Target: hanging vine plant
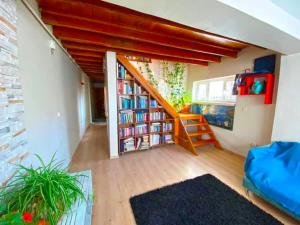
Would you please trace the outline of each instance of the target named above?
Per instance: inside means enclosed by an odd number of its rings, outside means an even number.
[[[168,92],[166,96],[165,96],[168,102],[179,112],[183,107],[186,103],[190,103],[191,99],[190,94],[185,91],[184,83],[184,79],[185,65],[180,63],[175,63],[174,65],[170,65],[168,62],[164,61],[163,60],[161,70],[162,68],[162,73],[160,79],[162,79],[164,82],[167,88]],[[144,62],[146,63],[143,63],[146,75],[147,75],[148,79],[148,80],[152,85],[154,87],[158,90],[158,82],[155,78],[154,74],[150,67],[150,63]],[[144,72],[141,65],[137,65],[141,73],[144,74]]]
[[[181,110],[184,104],[188,103],[189,99],[187,92],[185,91],[183,79],[184,81],[184,79],[183,75],[185,70],[185,64],[175,63],[172,70],[170,70],[168,64],[164,64],[163,68],[165,71],[164,70],[165,76],[165,81],[169,88],[170,92],[170,96],[169,101],[177,111]]]

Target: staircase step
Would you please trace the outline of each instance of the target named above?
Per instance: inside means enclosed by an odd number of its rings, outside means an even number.
[[[208,130],[204,130],[202,131],[192,132],[188,132],[188,135],[191,137],[195,137],[200,136],[206,134],[210,134],[213,132]]]
[[[200,126],[206,126],[209,124],[203,123],[187,123],[189,124],[184,124],[185,127]]]
[[[193,142],[193,146],[196,147],[202,146],[210,144],[215,144],[216,142],[216,141],[212,139],[207,139],[209,140],[202,140],[195,142]]]
[[[202,119],[202,115],[196,114],[179,114],[180,119],[183,120],[198,120]]]

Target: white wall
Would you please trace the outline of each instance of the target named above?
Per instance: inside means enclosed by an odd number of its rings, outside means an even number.
[[[241,155],[246,155],[251,144],[261,145],[270,143],[271,141],[272,130],[276,97],[276,84],[274,93],[273,104],[269,105],[262,104],[264,101],[263,96],[238,96],[236,105],[233,131],[228,130],[216,127],[212,127],[223,147]],[[188,86],[191,91],[193,82],[193,81],[238,74],[249,68],[252,69],[255,58],[271,54],[274,52],[252,47],[241,51],[237,59],[227,58],[223,59],[220,64],[211,64],[207,67],[190,65],[189,68]],[[275,82],[277,84],[278,76],[278,67],[275,73]],[[280,59],[279,55],[276,59]]]
[[[296,55],[282,56],[281,60],[280,75],[278,90],[278,94],[277,101],[272,138],[273,141],[295,141],[300,142],[300,84],[300,54],[294,54]]]
[[[87,86],[81,86],[81,71],[72,62],[58,46],[54,55],[50,55],[49,44],[50,36],[42,28],[20,1],[18,1],[18,23],[17,27],[19,51],[19,63],[24,91],[25,109],[25,122],[28,133],[29,149],[31,153],[38,154],[45,160],[49,160],[54,153],[57,153],[56,158],[69,162],[79,142],[84,129],[89,123],[89,114],[87,110],[89,107]],[[86,85],[88,82],[88,78],[84,77]]]
[[[106,53],[105,64],[105,69],[106,67],[105,76],[105,93],[107,105],[106,104],[107,126],[107,130],[109,145],[109,151],[110,157],[111,159],[120,157],[119,156],[118,149],[118,117],[117,104],[117,64],[116,53],[114,52],[108,52]]]

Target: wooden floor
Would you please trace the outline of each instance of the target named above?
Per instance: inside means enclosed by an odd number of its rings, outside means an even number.
[[[217,150],[213,148],[200,149],[200,156],[195,156],[186,151],[179,146],[171,145],[152,149],[152,150],[130,153],[124,155],[118,159],[109,160],[106,133],[106,127],[93,125],[88,130],[73,158],[71,166],[71,171],[77,171],[91,169],[93,176],[93,185],[95,198],[93,212],[93,225],[135,225],[135,221],[131,209],[129,202],[130,197],[136,195],[161,187],[199,176],[208,173],[212,174],[241,194],[245,196],[245,192],[241,184],[242,182],[244,158],[226,151]],[[285,214],[253,195],[250,195],[250,200],[263,209],[287,225],[296,224],[300,224]]]

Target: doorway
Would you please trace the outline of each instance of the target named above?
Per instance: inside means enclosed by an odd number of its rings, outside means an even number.
[[[102,83],[94,82],[93,84],[92,82],[91,94],[92,112],[92,122],[95,123],[104,123],[106,122],[105,109],[105,100],[104,87],[104,83]]]

